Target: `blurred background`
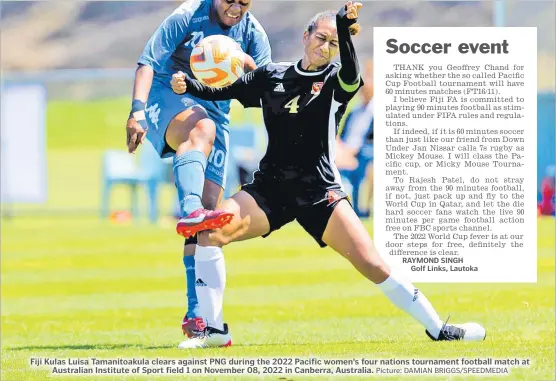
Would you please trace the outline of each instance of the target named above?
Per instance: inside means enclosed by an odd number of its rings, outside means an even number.
[[[185,272],[182,261],[183,241],[175,232],[176,197],[170,168],[144,144],[135,156],[127,154],[125,124],[130,111],[133,77],[138,56],[158,24],[180,4],[175,1],[0,1],[1,127],[1,284],[2,380],[44,380],[45,373],[29,368],[29,357],[93,357],[182,356],[174,349],[182,339],[180,323],[186,309]],[[234,335],[234,346],[226,349],[225,356],[378,356],[382,358],[507,357],[532,358],[532,367],[513,370],[511,380],[554,380],[554,246],[554,217],[538,217],[538,282],[529,284],[419,284],[444,319],[451,313],[453,322],[477,321],[489,328],[489,339],[480,345],[437,346],[427,340],[420,326],[390,304],[380,292],[330,249],[321,250],[295,222],[267,237],[226,246],[227,283],[224,315]],[[538,214],[553,214],[554,196],[556,5],[553,1],[496,1],[365,1],[360,20],[363,32],[355,40],[365,76],[372,75],[373,26],[532,26],[538,28]],[[352,102],[338,142],[342,172],[358,203],[358,212],[372,235],[371,201],[373,148],[372,96],[372,80]],[[343,1],[254,1],[252,10],[269,35],[275,61],[300,59],[302,30],[312,15],[327,8],[338,10]],[[245,110],[236,104],[232,107],[231,154],[233,162],[228,171],[228,196],[248,177],[265,147],[265,134],[259,109]],[[363,125],[359,136],[350,134],[348,117]],[[206,356],[208,352],[194,352],[186,356]]]
[[[151,158],[138,156],[139,168],[132,167],[128,160],[106,150],[125,150],[125,122],[128,115],[135,63],[147,40],[160,23],[180,3],[175,1],[149,1],[133,2],[105,1],[84,2],[2,1],[1,6],[2,35],[1,40],[2,85],[4,89],[24,85],[33,85],[29,94],[19,94],[24,99],[36,99],[34,113],[16,113],[12,105],[2,108],[3,127],[2,134],[3,215],[15,215],[25,213],[66,213],[91,214],[132,208],[134,197],[138,200],[135,212],[147,217],[151,191],[161,215],[171,215],[174,202],[171,171],[167,171],[151,188],[139,186],[135,193],[126,186],[116,186],[109,192],[111,176],[122,181],[134,171],[137,178],[156,179],[155,175],[164,169],[159,167],[145,168],[141,163],[152,163]],[[539,1],[441,1],[427,2],[405,1],[367,1],[361,17],[362,35],[355,40],[362,63],[372,58],[373,26],[534,26],[538,28],[539,150],[539,203],[542,197],[541,181],[554,165],[555,10],[555,2]],[[315,12],[315,2],[255,1],[252,10],[270,36],[274,61],[297,60],[302,54],[300,41],[304,25]],[[232,135],[232,156],[236,168],[230,170],[228,196],[232,193],[256,163],[265,147],[264,133],[259,110],[244,110],[234,103],[232,129],[238,127],[235,143]],[[26,121],[30,125],[38,125],[31,142],[6,130],[8,125],[22,126],[23,117],[34,119]],[[370,176],[372,171],[360,169],[347,175],[366,194],[370,193],[370,183],[360,178]],[[109,173],[114,164],[130,167],[123,173]],[[33,148],[26,159],[20,156],[25,146]],[[335,10],[339,2],[320,2]],[[245,133],[254,128],[263,135]],[[363,97],[355,97],[353,105],[360,103]],[[23,180],[20,175],[22,171],[30,174]],[[363,204],[368,202],[369,197],[360,197]],[[361,205],[362,210],[368,210],[370,205]],[[362,159],[359,168],[368,164]]]

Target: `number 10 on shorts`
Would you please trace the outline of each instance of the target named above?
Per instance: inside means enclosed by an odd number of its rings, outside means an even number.
[[[217,149],[214,145],[208,158],[208,162],[215,166],[215,167],[220,168],[223,166],[225,158],[225,154],[223,150]]]

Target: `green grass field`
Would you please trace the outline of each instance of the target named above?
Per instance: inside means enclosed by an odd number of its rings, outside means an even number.
[[[489,332],[487,341],[478,343],[431,343],[419,325],[392,306],[379,290],[356,273],[346,261],[327,249],[319,250],[297,225],[289,226],[270,237],[232,245],[227,248],[228,285],[225,302],[225,318],[232,330],[235,344],[231,348],[191,352],[174,349],[181,338],[179,323],[185,309],[185,279],[180,256],[181,242],[169,226],[152,227],[147,225],[128,226],[110,225],[92,218],[21,218],[2,225],[2,380],[47,380],[46,371],[33,370],[28,366],[30,357],[150,357],[181,358],[209,356],[255,357],[260,356],[292,356],[402,358],[515,357],[532,359],[532,367],[514,370],[506,380],[554,380],[554,221],[544,219],[539,222],[539,280],[537,284],[469,285],[419,285],[443,316],[452,313],[452,322],[477,321],[485,325]]]
[[[313,356],[325,358],[509,358],[530,358],[532,366],[514,369],[509,376],[473,377],[449,377],[405,376],[401,378],[379,378],[386,380],[509,380],[542,381],[554,380],[555,223],[553,219],[540,219],[538,229],[538,284],[418,284],[444,318],[452,314],[451,322],[478,321],[488,329],[487,341],[478,343],[450,342],[436,343],[429,341],[420,325],[390,304],[380,291],[351,268],[348,262],[328,249],[321,249],[294,223],[266,238],[234,244],[225,249],[228,275],[224,314],[235,340],[231,348],[196,351],[181,351],[175,348],[182,339],[180,323],[185,311],[185,275],[181,259],[182,241],[176,236],[172,222],[151,227],[142,220],[132,225],[114,225],[89,213],[51,213],[59,209],[94,211],[98,208],[100,157],[105,147],[123,147],[123,126],[115,115],[125,115],[126,102],[100,102],[90,105],[56,103],[49,108],[48,166],[49,170],[49,200],[41,209],[50,213],[24,215],[1,223],[1,381],[69,379],[121,380],[122,376],[70,377],[50,377],[46,369],[31,369],[30,357],[71,358],[157,357],[179,359],[211,356],[254,357]],[[65,136],[63,129],[78,123],[83,111],[90,114],[79,138]],[[125,190],[117,190],[114,202],[117,208],[126,206]],[[161,196],[169,209],[173,194],[170,187]],[[134,379],[146,380],[195,378],[142,376]],[[287,379],[304,380],[310,377],[290,375]],[[220,376],[201,378],[207,380],[233,379]],[[372,222],[367,220],[367,225],[372,235]],[[85,107],[80,113],[71,109]],[[267,377],[276,381],[283,376]],[[86,142],[81,149],[78,141]],[[354,380],[370,378],[348,377]]]

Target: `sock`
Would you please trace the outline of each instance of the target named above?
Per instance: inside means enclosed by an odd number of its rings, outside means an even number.
[[[206,320],[206,325],[223,331],[223,318],[222,314],[223,304],[223,297],[226,281],[225,263],[222,248],[213,246],[209,246],[205,247],[197,245],[195,252],[195,267],[196,277],[195,286],[199,304],[199,313]]]
[[[186,271],[187,296],[188,306],[187,315],[186,313],[187,318],[194,318],[200,316],[199,312],[199,308],[197,296],[195,286],[195,258],[192,254],[192,256],[183,256],[183,261]]]
[[[409,281],[393,270],[389,277],[383,282],[377,285],[393,304],[404,311],[408,313],[425,327],[433,337],[437,338],[443,325],[443,323],[434,308],[425,296]]]
[[[204,187],[205,173],[207,162],[206,156],[201,151],[189,151],[174,157],[173,162],[173,170],[175,179],[175,183],[177,190],[183,218],[193,211],[202,207],[201,199]]]

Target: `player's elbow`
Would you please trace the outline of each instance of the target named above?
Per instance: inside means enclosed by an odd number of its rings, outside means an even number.
[[[359,88],[361,79],[360,78],[357,68],[354,70],[346,70],[342,67],[338,73],[337,77],[341,86],[343,90],[349,93],[355,93]]]
[[[355,67],[354,70],[345,70],[344,68],[340,69],[339,73],[338,74],[343,84],[350,86],[357,86],[359,83],[359,71],[357,67]]]

